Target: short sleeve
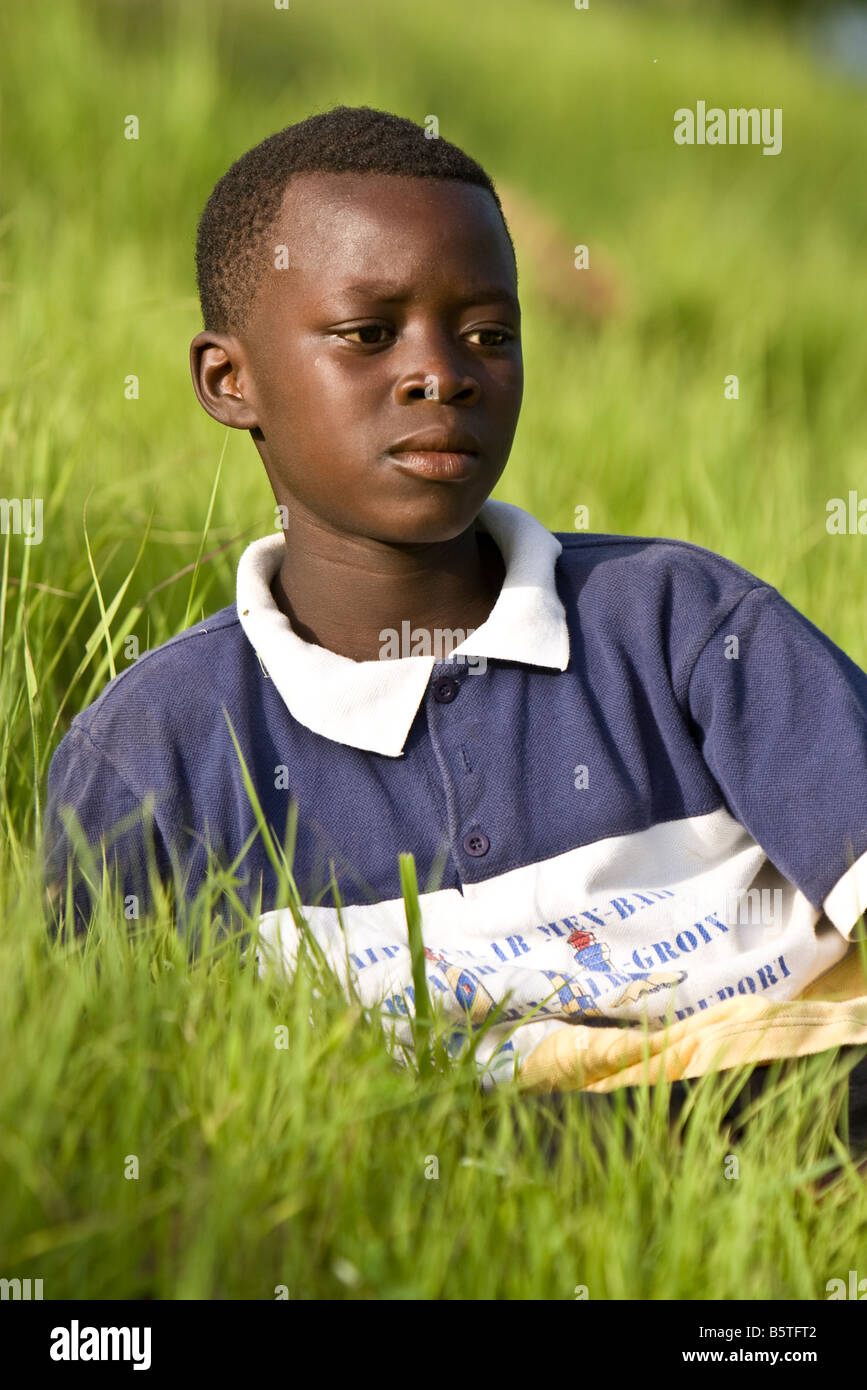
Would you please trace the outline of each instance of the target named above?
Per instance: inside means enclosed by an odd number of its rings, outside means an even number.
[[[733,815],[749,832],[778,870],[848,938],[867,904],[867,675],[835,644],[770,586],[752,588],[721,622],[695,662],[688,689],[688,706],[702,753]]]
[[[48,773],[42,844],[43,883],[59,917],[63,919],[68,872],[72,871],[75,932],[86,929],[93,907],[92,885],[98,889],[98,875],[102,866],[102,848],[105,844],[107,866],[116,874],[125,900],[132,895],[136,901],[130,904],[130,915],[141,915],[151,906],[148,869],[150,843],[153,849],[153,861],[161,877],[166,873],[168,859],[147,807],[122,780],[109,758],[85,732],[74,724],[54,754]],[[68,830],[63,813],[73,812],[93,863],[82,852],[74,830]]]

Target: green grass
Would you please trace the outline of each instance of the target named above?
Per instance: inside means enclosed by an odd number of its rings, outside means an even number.
[[[2,1263],[6,1272],[43,1278],[46,1297],[273,1298],[279,1285],[293,1298],[571,1298],[582,1284],[592,1299],[823,1298],[827,1280],[852,1268],[867,1216],[863,1180],[849,1167],[818,1204],[809,1187],[845,1151],[831,1136],[843,1065],[830,1054],[806,1059],[764,1100],[735,1144],[720,1119],[743,1074],[697,1082],[692,1117],[669,1134],[663,1088],[642,1091],[634,1114],[618,1092],[607,1102],[575,1096],[559,1120],[531,1098],[480,1093],[470,1064],[434,1067],[425,1076],[388,1058],[378,1021],[325,987],[312,967],[300,969],[292,984],[256,972],[251,945],[204,932],[193,964],[170,920],[119,933],[122,905],[107,901],[84,948],[49,947],[35,913],[10,912],[0,951],[0,1010],[6,1059],[0,1120]]]
[[[825,1283],[864,1262],[867,1190],[834,1138],[843,1063],[829,1054],[796,1063],[735,1143],[721,1119],[743,1072],[702,1081],[689,1122],[669,1133],[662,1089],[601,1104],[576,1094],[559,1121],[514,1090],[481,1096],[467,1064],[397,1065],[374,1018],[336,995],[312,964],[291,984],[256,973],[247,939],[211,933],[203,903],[199,954],[191,961],[165,910],[129,932],[119,902],[105,898],[85,947],[63,947],[44,932],[36,851],[48,761],[69,722],[129,660],[127,638],[151,648],[233,598],[235,564],[246,541],[273,528],[273,500],[252,443],[207,419],[192,397],[186,352],[199,323],[191,259],[196,215],[231,159],[281,125],[338,102],[378,104],[422,120],[429,112],[494,175],[527,190],[563,226],[566,243],[586,242],[613,264],[625,307],[597,329],[546,306],[533,263],[521,260],[527,378],[516,448],[496,495],[530,509],[553,530],[570,530],[576,504],[589,505],[591,529],[682,537],[726,554],[776,586],[862,665],[867,665],[862,538],[826,534],[826,500],[864,487],[867,284],[863,89],[812,66],[797,36],[713,6],[592,6],[586,13],[546,0],[419,5],[294,2],[287,13],[248,3],[99,3],[15,8],[0,23],[5,68],[0,119],[0,495],[44,498],[43,543],[6,536],[0,575],[0,1276],[43,1277],[46,1297],[271,1297],[452,1298],[591,1298],[825,1298]],[[782,106],[783,155],[674,147],[671,113],[701,97],[725,105]],[[834,1162],[845,1166],[820,1202],[809,1185]],[[723,378],[740,376],[740,400],[724,400]],[[142,123],[137,143],[121,134],[130,112]],[[139,377],[139,399],[124,399],[125,377]],[[734,1152],[740,1177],[724,1176]]]

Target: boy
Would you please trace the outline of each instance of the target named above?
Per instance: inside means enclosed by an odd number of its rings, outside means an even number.
[[[49,884],[63,884],[70,850],[59,809],[72,806],[91,844],[122,824],[108,852],[128,891],[148,902],[146,828],[133,822],[146,797],[152,798],[154,865],[188,903],[204,880],[208,850],[238,866],[243,904],[260,917],[263,942],[291,967],[299,943],[246,794],[233,733],[276,841],[284,843],[291,804],[298,812],[293,871],[307,923],[337,970],[406,1042],[414,995],[397,853],[411,850],[420,878],[429,993],[453,1024],[453,1049],[505,1002],[476,1056],[487,1084],[516,1072],[539,1089],[583,1085],[599,1090],[640,1078],[644,1046],[656,1066],[667,1035],[677,1045],[669,1075],[700,1075],[726,1050],[727,1065],[867,1041],[867,998],[850,943],[867,897],[867,676],[771,587],[724,558],[684,542],[609,535],[552,534],[521,508],[487,500],[507,462],[523,394],[515,252],[490,178],[458,148],[387,112],[340,107],[287,128],[244,155],[215,186],[198,226],[197,273],[205,326],[190,346],[197,399],[219,423],[251,433],[270,480],[284,532],[262,536],[239,559],[236,602],[135,662],[75,721],[51,763],[46,861]],[[838,966],[833,989],[857,1001],[790,1003]],[[87,889],[79,881],[75,911],[87,913]]]

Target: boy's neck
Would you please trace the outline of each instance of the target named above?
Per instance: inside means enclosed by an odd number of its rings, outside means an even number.
[[[290,513],[285,556],[271,586],[273,598],[300,638],[356,661],[381,659],[388,632],[402,633],[402,624],[408,620],[412,632],[424,631],[430,635],[430,651],[445,653],[486,620],[498,597],[506,571],[500,550],[489,534],[471,527],[449,542],[399,547],[330,532]],[[458,633],[454,643],[436,634]],[[412,654],[401,647],[400,656]]]

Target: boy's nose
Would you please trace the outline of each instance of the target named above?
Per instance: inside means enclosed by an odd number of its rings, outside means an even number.
[[[458,371],[438,360],[407,372],[395,383],[395,398],[399,404],[422,399],[438,400],[445,403],[472,404],[479,399],[481,391],[478,381],[474,376]]]

